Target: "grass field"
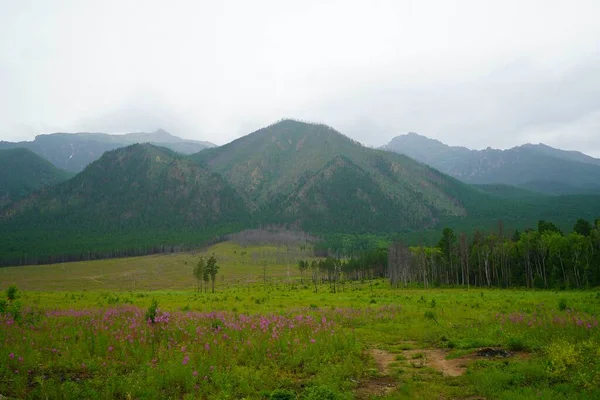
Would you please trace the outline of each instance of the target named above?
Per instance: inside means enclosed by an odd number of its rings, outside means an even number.
[[[101,398],[302,399],[523,399],[600,398],[600,328],[598,324],[600,293],[591,291],[569,292],[462,289],[390,289],[386,281],[345,282],[335,294],[326,283],[317,288],[300,283],[299,273],[290,260],[293,250],[268,247],[243,248],[224,242],[207,250],[218,257],[221,270],[216,293],[196,293],[191,271],[199,254],[179,254],[45,266],[0,269],[0,286],[3,290],[14,283],[21,289],[19,299],[4,304],[0,320],[0,395],[10,398]],[[159,308],[153,314],[151,305],[155,300]],[[268,279],[263,283],[265,262]]]
[[[288,269],[291,277],[299,274],[296,268],[297,259],[312,259],[310,254],[297,248],[279,248],[272,246],[249,247],[245,248],[230,242],[225,242],[213,246],[202,253],[182,253],[68,263],[48,265],[0,268],[0,287],[15,284],[24,290],[62,291],[77,290],[170,290],[195,288],[195,282],[192,277],[192,270],[201,255],[207,256],[213,253],[218,256],[220,271],[217,278],[221,287],[239,283],[263,281],[265,264],[267,275],[274,283],[288,278]]]

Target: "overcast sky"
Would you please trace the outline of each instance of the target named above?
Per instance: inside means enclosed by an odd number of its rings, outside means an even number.
[[[412,131],[458,146],[506,148],[529,142],[579,150],[600,158],[600,0],[406,1],[255,0],[251,1],[0,0],[0,140],[31,140],[37,133],[88,131],[119,133],[164,129],[180,136],[222,144],[287,116],[324,123],[368,145],[378,146],[387,143],[393,136]]]

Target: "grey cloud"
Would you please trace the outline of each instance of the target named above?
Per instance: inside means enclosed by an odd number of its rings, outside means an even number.
[[[0,3],[0,139],[23,140],[45,131],[147,131],[163,128],[184,137],[222,144],[286,116],[326,123],[368,145],[381,146],[397,134],[414,131],[454,145],[508,148],[531,140],[599,155],[600,65],[600,28],[596,16],[600,14],[600,3],[593,0],[568,1],[508,0],[502,2],[460,1],[325,1],[311,0],[284,2],[274,0],[203,2],[182,0],[169,7],[160,1],[111,0],[95,1],[60,0],[51,2],[29,0]]]

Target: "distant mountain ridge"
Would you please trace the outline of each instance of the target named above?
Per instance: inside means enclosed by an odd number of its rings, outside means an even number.
[[[142,132],[117,135],[102,133],[90,133],[86,132],[74,133],[56,133],[39,135],[31,142],[10,142],[0,141],[0,149],[21,148],[26,148],[46,159],[57,167],[76,173],[82,171],[85,167],[101,157],[104,152],[137,143],[149,143],[168,148],[183,154],[192,154],[206,148],[213,147],[213,143],[184,139],[174,136],[160,129],[154,132],[148,133]]]
[[[464,147],[448,146],[437,140],[411,133],[393,138],[383,149],[405,155],[469,184],[507,184],[551,195],[574,194],[600,194],[600,159],[596,159],[579,152],[559,150],[543,144],[528,144],[505,150],[500,150],[489,148],[482,150],[471,150]]]

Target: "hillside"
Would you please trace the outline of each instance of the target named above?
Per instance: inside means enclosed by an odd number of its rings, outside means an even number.
[[[107,152],[72,179],[37,192],[0,210],[0,265],[82,260],[188,249],[214,240],[224,234],[265,225],[287,225],[323,237],[338,234],[366,234],[389,235],[427,230],[434,231],[441,226],[484,228],[502,218],[507,227],[534,226],[538,219],[548,219],[564,226],[572,226],[578,217],[590,220],[597,216],[599,196],[543,196],[507,186],[473,187],[402,155],[364,147],[327,126],[285,120],[250,134],[222,147],[207,149],[188,157],[168,149],[148,144],[137,144]]]
[[[193,154],[205,148],[212,147],[212,143],[184,139],[174,136],[159,128],[156,132],[148,133],[132,133],[121,135],[113,135],[102,133],[58,133],[39,135],[33,141],[16,143],[0,141],[0,149],[21,148],[27,148],[49,161],[57,167],[76,173],[81,171],[88,165],[99,158],[104,152],[137,143],[150,143],[158,146],[165,147],[183,154]]]
[[[0,208],[15,200],[26,196],[32,192],[46,186],[55,185],[68,179],[72,174],[57,168],[49,162],[29,150],[21,148],[6,150],[0,150]]]
[[[473,184],[474,187],[495,197],[506,199],[513,199],[536,198],[542,198],[546,196],[542,193],[514,186],[503,184]]]
[[[367,148],[324,125],[304,123],[292,120],[285,120],[250,134],[224,146],[205,150],[193,156],[192,159],[222,175],[241,193],[245,194],[258,214],[267,219],[299,223],[303,228],[324,231],[338,230],[373,231],[407,230],[434,225],[441,216],[465,216],[468,212],[456,193],[462,190],[477,195],[476,191],[457,181],[401,155]]]
[[[542,144],[538,145],[529,144],[506,150],[487,149],[483,150],[470,150],[466,148],[448,146],[438,141],[412,133],[394,138],[384,149],[406,155],[418,161],[431,166],[464,182],[472,184],[506,184],[552,195],[575,194],[600,194],[600,160],[590,157],[578,152],[558,150]]]
[[[201,236],[213,237],[230,224],[236,224],[247,219],[246,206],[239,196],[221,177],[191,162],[173,151],[147,144],[139,144],[107,152],[78,175],[66,182],[37,193],[6,208],[0,214],[0,225],[9,228],[2,230],[8,234],[0,236],[3,249],[13,249],[14,256],[21,252],[41,251],[45,254],[96,251],[127,246],[142,248],[164,244],[167,237],[169,244],[184,243],[178,233],[187,232],[187,237]],[[52,238],[46,243],[42,238]]]

